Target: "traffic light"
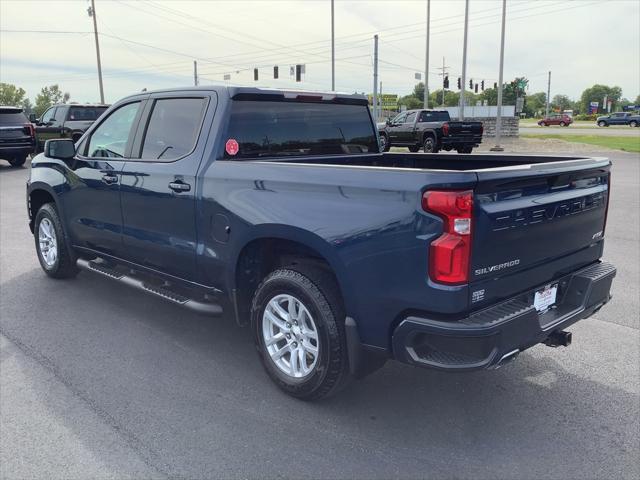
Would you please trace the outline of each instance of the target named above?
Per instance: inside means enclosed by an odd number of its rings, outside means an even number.
[[[461,88],[461,79],[459,76],[457,79],[457,89],[460,90]]]
[[[274,66],[273,69],[273,77],[274,79],[278,79],[279,77],[279,70],[278,66]]]
[[[444,77],[443,85],[445,89],[449,89],[449,80],[448,75]]]
[[[485,82],[483,79],[481,82],[481,90],[484,91],[485,89]]]
[[[471,78],[469,81],[469,89],[472,90],[473,88],[473,81]]]
[[[477,93],[478,93],[478,84],[476,83],[474,87],[474,92]]]
[[[494,89],[496,89],[497,91],[498,86],[497,82],[494,82]]]
[[[258,81],[258,69],[256,68],[254,68],[254,81]]]

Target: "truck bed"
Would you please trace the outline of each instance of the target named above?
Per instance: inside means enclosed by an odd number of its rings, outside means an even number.
[[[301,164],[371,167],[430,170],[455,171],[474,171],[492,169],[501,169],[540,164],[553,164],[571,162],[575,162],[577,166],[584,166],[588,164],[607,160],[598,158],[571,156],[508,155],[482,154],[467,155],[451,154],[391,153],[381,153],[383,154],[332,156],[313,156],[282,158],[274,160],[261,160]]]

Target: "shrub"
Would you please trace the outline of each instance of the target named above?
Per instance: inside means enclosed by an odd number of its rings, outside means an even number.
[[[579,114],[574,116],[574,120],[579,121],[595,121],[600,114]]]

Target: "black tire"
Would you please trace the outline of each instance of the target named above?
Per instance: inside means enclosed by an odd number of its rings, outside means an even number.
[[[390,150],[391,146],[387,135],[383,133],[381,134],[380,135],[380,148],[382,152],[387,152]]]
[[[420,147],[421,146],[414,145],[416,146],[409,146],[408,148],[410,152],[414,153],[419,151]]]
[[[36,215],[34,226],[34,237],[37,255],[41,266],[45,273],[52,278],[62,279],[75,277],[79,271],[68,244],[67,243],[59,216],[55,205],[51,203],[47,203],[40,207]],[[45,259],[39,239],[40,225],[46,219],[52,227],[55,234],[55,240],[56,256],[55,260],[50,263]]]
[[[427,135],[424,139],[423,145],[423,149],[424,153],[437,153],[439,149],[438,149],[437,145],[436,140],[433,136],[429,135]]]
[[[599,123],[598,121],[598,126],[600,127],[604,127],[608,126],[606,122],[602,121],[600,121]]]
[[[9,162],[12,167],[22,167],[26,161],[27,157],[28,156],[23,154],[21,155],[17,155],[12,158],[12,159],[8,160]]]
[[[547,124],[543,121],[538,124],[543,127],[547,126]]]
[[[468,147],[468,146],[466,147],[462,147],[457,149],[457,152],[460,154],[468,154],[472,153],[473,147]]]
[[[563,127],[567,126],[565,122],[561,121],[559,124],[559,126]]]
[[[638,126],[638,122],[636,121],[632,121],[629,123],[630,127],[636,127]]]
[[[349,383],[350,379],[344,322],[345,314],[336,284],[331,274],[319,268],[296,265],[274,271],[265,278],[255,291],[252,303],[251,316],[256,348],[265,370],[274,383],[282,390],[291,396],[304,400],[316,400],[336,393]],[[314,322],[317,333],[317,360],[310,372],[301,378],[296,378],[286,373],[278,367],[267,350],[263,333],[263,325],[267,304],[279,295],[291,295],[305,306]]]

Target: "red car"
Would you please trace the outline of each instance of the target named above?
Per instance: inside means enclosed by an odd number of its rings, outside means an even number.
[[[558,125],[564,127],[570,125],[573,121],[571,116],[564,114],[557,114],[555,115],[551,115],[548,117],[541,119],[538,123],[539,126],[543,126]]]

